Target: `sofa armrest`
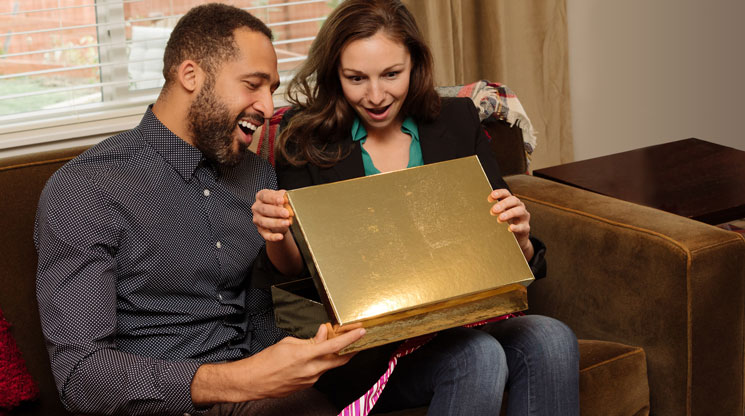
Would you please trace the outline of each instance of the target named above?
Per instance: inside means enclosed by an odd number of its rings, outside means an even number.
[[[527,175],[518,175],[505,178],[513,191],[525,202],[531,214],[531,231],[547,245],[548,277],[529,287],[530,312],[553,316],[567,323],[580,338],[602,339],[643,347],[647,354],[652,413],[660,415],[717,414],[743,414],[743,400],[745,273],[745,240],[741,235],[672,214]]]

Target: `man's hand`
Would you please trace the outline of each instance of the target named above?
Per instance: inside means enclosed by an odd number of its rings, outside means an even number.
[[[530,261],[534,253],[534,249],[529,238],[530,232],[530,214],[527,210],[523,202],[513,195],[506,189],[498,189],[491,192],[488,197],[489,202],[496,202],[492,207],[490,211],[491,215],[497,216],[498,221],[510,223],[509,230],[514,233],[517,240],[526,260]]]
[[[220,364],[207,364],[200,366],[192,381],[191,387],[192,401],[197,406],[203,406],[221,402],[240,402],[273,397],[282,397],[299,390],[311,387],[325,371],[347,363],[355,354],[337,355],[338,351],[356,341],[364,335],[365,330],[356,325],[347,328],[343,327],[336,331],[336,336],[329,337],[329,325],[325,324],[320,326],[315,336],[310,339],[301,339],[288,337],[277,343],[254,355],[235,362]]]
[[[276,190],[264,189],[259,191],[256,195],[254,204],[252,205],[253,221],[262,237],[268,242],[275,242],[283,240],[288,232],[290,224],[290,211],[284,208],[285,196],[285,190]]]

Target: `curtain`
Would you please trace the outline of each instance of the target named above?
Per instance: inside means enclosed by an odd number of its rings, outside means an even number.
[[[403,0],[416,19],[434,55],[435,67],[435,78],[437,85],[462,85],[484,79],[505,84],[513,90],[523,105],[537,133],[538,144],[531,161],[531,170],[573,161],[573,155],[569,86],[566,6],[566,0]]]

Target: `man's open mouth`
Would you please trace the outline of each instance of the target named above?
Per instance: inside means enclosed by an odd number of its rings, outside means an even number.
[[[252,135],[256,130],[259,126],[253,123],[246,120],[239,120],[238,125],[238,127],[242,130],[244,134],[248,135]]]

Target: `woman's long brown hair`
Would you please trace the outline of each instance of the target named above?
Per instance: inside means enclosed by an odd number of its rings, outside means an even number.
[[[287,98],[298,110],[278,137],[279,162],[297,166],[309,163],[324,167],[333,165],[346,156],[350,149],[347,145],[355,113],[344,97],[338,72],[342,50],[349,42],[370,37],[381,31],[408,48],[412,61],[409,90],[401,110],[402,115],[411,116],[418,121],[431,121],[439,115],[440,99],[434,88],[433,59],[412,15],[399,0],[346,0],[335,9],[327,19],[311,46],[308,57],[288,86]]]

